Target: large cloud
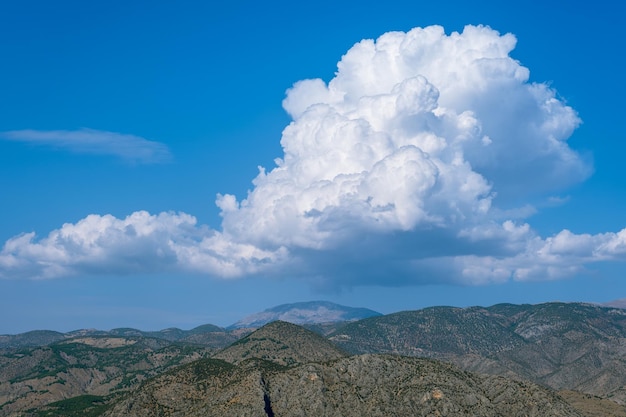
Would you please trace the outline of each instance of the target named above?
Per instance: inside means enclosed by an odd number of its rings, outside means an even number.
[[[318,79],[299,81],[288,91],[283,106],[293,119],[280,140],[285,153],[271,170],[260,169],[253,188],[241,202],[234,195],[217,195],[223,219],[221,232],[198,226],[192,216],[164,212],[156,217],[140,211],[122,220],[107,216],[90,216],[75,225],[65,225],[39,241],[30,233],[9,240],[0,254],[0,275],[45,277],[104,271],[121,273],[180,270],[226,277],[262,274],[309,278],[321,286],[439,282],[482,283],[515,279],[553,279],[579,272],[590,261],[625,259],[626,231],[596,235],[576,235],[566,230],[545,239],[512,213],[527,213],[535,210],[526,202],[544,198],[586,178],[592,169],[566,142],[580,122],[576,112],[556,97],[556,92],[544,84],[529,83],[529,71],[508,55],[517,43],[513,34],[502,35],[487,27],[467,26],[463,32],[446,35],[442,27],[435,26],[385,34],[378,39],[358,42],[342,57],[335,77],[328,83]]]

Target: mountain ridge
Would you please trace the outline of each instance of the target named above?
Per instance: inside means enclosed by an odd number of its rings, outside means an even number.
[[[452,362],[469,371],[509,376],[530,380],[557,390],[572,389],[626,404],[626,310],[583,303],[546,303],[534,305],[497,304],[491,307],[470,307],[466,308],[440,307],[396,313],[346,324],[328,336],[339,346],[352,354],[373,353],[389,353],[412,356],[429,357]]]
[[[0,334],[0,349],[44,346],[48,344],[83,336],[103,337],[110,336],[130,337],[135,336],[194,343],[207,344],[219,348],[226,346],[241,337],[247,334],[253,329],[259,328],[268,323],[277,320],[306,325],[315,330],[316,326],[326,326],[332,329],[332,325],[346,321],[355,321],[366,317],[381,316],[381,313],[363,307],[350,307],[326,301],[310,301],[296,303],[282,304],[248,316],[229,326],[221,327],[210,323],[199,325],[187,331],[176,327],[170,327],[155,331],[149,331],[128,327],[121,327],[108,330],[102,330],[90,328],[72,330],[65,333],[51,330],[33,330],[16,334]],[[263,316],[263,318],[247,322],[243,325],[237,325],[248,318]]]
[[[154,337],[172,341],[182,340],[196,334],[226,332],[248,328],[256,329],[272,321],[279,320],[308,326],[312,329],[319,325],[338,323],[346,321],[356,321],[372,317],[384,316],[383,314],[365,307],[350,307],[327,301],[306,301],[301,302],[281,304],[247,316],[232,324],[224,327],[208,323],[186,330],[175,327],[164,328],[160,330],[144,330],[128,327],[113,328],[109,330],[101,330],[92,328],[80,329],[63,332],[46,329],[35,329],[20,333],[6,334],[0,334],[0,348],[12,348],[42,346],[59,341],[87,335],[92,336],[131,336]],[[331,310],[334,306],[342,311],[351,312],[339,317],[326,317],[322,315],[312,315],[315,319],[308,321],[304,320],[286,320],[278,315],[288,313],[292,310],[312,310],[312,306],[316,305]],[[495,304],[489,307],[476,306],[466,307],[442,306],[431,306],[416,310],[405,310],[408,311],[418,311],[433,308],[457,308],[461,309],[476,308],[485,308],[492,309],[498,306],[527,306],[560,303],[558,302],[548,302],[535,304],[515,304],[505,303]],[[588,303],[582,302],[566,303],[622,309],[626,309],[626,297],[603,303]],[[267,318],[256,322],[251,319],[262,315]],[[404,311],[397,311],[385,315],[397,314]],[[293,316],[297,318],[299,313],[294,312]],[[269,317],[271,313],[277,316]]]

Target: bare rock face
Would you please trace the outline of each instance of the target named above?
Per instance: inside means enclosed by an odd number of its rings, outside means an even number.
[[[106,412],[104,416],[232,416],[429,416],[527,416],[581,416],[553,392],[530,383],[516,382],[497,376],[483,376],[462,371],[455,366],[432,360],[384,355],[360,355],[322,363],[309,363],[285,368],[267,361],[253,359],[234,365],[220,360],[206,359],[192,363],[148,381],[133,394]]]

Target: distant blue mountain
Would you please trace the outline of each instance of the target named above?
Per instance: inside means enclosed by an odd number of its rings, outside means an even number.
[[[603,306],[611,307],[616,308],[626,309],[626,298],[620,298],[622,299],[618,299],[601,304]]]
[[[230,326],[229,329],[246,328],[257,328],[273,321],[279,320],[301,325],[327,323],[332,323],[346,321],[354,321],[376,316],[381,316],[382,314],[366,308],[357,308],[344,306],[330,302],[324,301],[312,301],[310,302],[303,302],[280,305],[246,317]]]

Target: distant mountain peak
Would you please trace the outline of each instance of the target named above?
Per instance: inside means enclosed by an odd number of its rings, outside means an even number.
[[[617,308],[626,309],[626,298],[620,298],[622,299],[618,299],[614,300],[601,304],[603,306]]]
[[[250,315],[237,322],[229,327],[230,329],[241,328],[257,328],[273,321],[278,320],[300,325],[309,324],[332,323],[346,321],[353,321],[376,316],[381,316],[382,314],[366,308],[361,308],[349,307],[326,301],[310,301],[308,302],[303,302],[284,304],[267,309],[259,313]]]

